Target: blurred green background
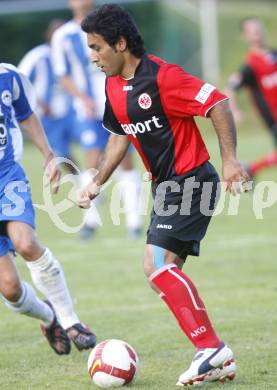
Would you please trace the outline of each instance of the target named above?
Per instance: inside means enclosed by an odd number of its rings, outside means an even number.
[[[184,1],[180,0],[169,2],[161,0],[129,2],[123,4],[134,17],[144,37],[148,51],[163,57],[167,60],[184,66],[186,70],[201,77],[201,41],[199,12],[201,3],[199,0]],[[259,16],[264,23],[268,31],[268,43],[275,47],[277,39],[277,2],[273,0],[254,1],[218,0],[217,14],[218,18],[219,53],[220,74],[221,80],[225,80],[226,76],[241,64],[245,47],[240,38],[239,29],[239,21],[246,16]],[[43,41],[45,28],[52,18],[63,18],[67,20],[72,16],[68,10],[59,10],[43,12],[36,12],[11,15],[1,15],[1,2],[0,0],[1,52],[1,61],[17,64],[26,52]]]
[[[127,2],[123,4],[134,17],[143,35],[148,52],[158,55],[171,62],[180,64],[187,71],[199,77],[203,77],[203,71],[201,47],[201,37],[200,10],[201,2],[210,0],[148,0],[144,1]],[[218,55],[219,71],[217,80],[205,80],[214,82],[220,87],[224,87],[229,75],[241,66],[243,62],[246,45],[240,37],[239,26],[240,20],[247,16],[258,16],[265,24],[269,46],[277,47],[277,0],[271,0],[256,1],[250,0],[217,0]],[[71,15],[67,9],[43,12],[24,13],[12,15],[1,15],[1,0],[0,1],[0,15],[1,37],[0,43],[1,55],[1,61],[17,64],[26,52],[35,46],[42,43],[44,39],[44,32],[49,21],[54,18],[70,19]],[[248,109],[247,99],[243,93],[238,102],[246,113],[246,127],[254,127],[258,120],[259,127],[264,127],[263,123]]]

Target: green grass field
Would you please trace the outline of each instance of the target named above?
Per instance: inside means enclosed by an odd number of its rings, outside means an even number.
[[[96,333],[99,341],[109,338],[123,339],[133,345],[139,355],[141,363],[137,382],[131,389],[138,390],[163,390],[174,389],[177,378],[189,365],[194,352],[192,347],[180,330],[172,315],[148,286],[142,270],[142,258],[145,240],[131,241],[127,239],[124,224],[113,226],[109,213],[109,197],[100,209],[104,224],[90,243],[81,243],[76,235],[66,234],[58,230],[45,212],[37,209],[37,229],[41,242],[50,247],[63,266],[76,308],[81,320],[89,325]],[[222,214],[214,218],[202,246],[200,259],[189,258],[184,270],[195,282],[204,301],[220,337],[232,347],[236,355],[239,371],[235,382],[224,384],[224,389],[237,390],[277,390],[277,261],[277,204],[263,211],[264,219],[256,220],[253,210],[253,194],[244,194],[241,199],[238,216],[228,216],[228,202]],[[40,333],[38,321],[13,314],[2,303],[0,327],[0,390],[83,390],[92,388],[86,369],[88,352],[79,353],[73,348],[70,357],[59,357],[54,354]],[[230,72],[240,65],[243,48],[235,29],[240,18],[253,10],[246,6],[242,8],[225,3],[219,10],[224,17],[220,21],[223,72],[221,81],[222,85]],[[253,112],[249,110],[239,133],[239,158],[244,161],[261,156],[271,149],[271,140]],[[42,195],[41,162],[40,155],[28,144],[25,150],[24,165],[30,179],[35,203],[43,203]],[[216,137],[207,122],[201,121],[201,126],[215,165],[220,170],[219,154]],[[276,5],[269,11],[260,1],[254,13],[261,15],[272,30],[276,32]],[[81,217],[80,211],[75,206],[63,215],[65,221],[72,225],[79,224]],[[272,169],[258,176],[257,183],[264,180],[277,182],[277,171]],[[17,262],[22,277],[30,282],[29,274],[23,261],[19,256]],[[56,201],[60,202],[69,189],[68,185],[64,185]],[[210,385],[208,389],[218,389],[223,385]],[[275,43],[277,37],[272,33],[269,38]],[[145,218],[145,232],[148,223]]]
[[[121,338],[132,344],[137,351],[141,361],[140,375],[133,389],[174,389],[177,377],[190,363],[194,350],[177,326],[173,317],[160,300],[148,287],[142,271],[143,238],[136,242],[127,240],[124,224],[118,227],[112,225],[107,211],[108,197],[102,208],[104,225],[93,241],[84,244],[74,235],[67,235],[56,228],[43,211],[37,211],[37,226],[41,241],[51,248],[63,265],[75,303],[76,310],[84,322],[90,325],[97,334],[99,341],[108,338]],[[227,216],[227,205],[223,214],[215,218],[202,245],[202,253],[199,259],[189,259],[184,270],[196,283],[208,309],[215,326],[222,339],[229,343],[236,353],[239,371],[236,381],[224,387],[236,390],[252,390],[277,389],[277,372],[276,363],[277,343],[276,324],[277,320],[276,301],[277,297],[276,232],[277,206],[264,210],[264,220],[256,220],[252,210],[252,194],[246,194],[242,197],[238,216]],[[0,389],[16,390],[47,389],[57,390],[68,389],[90,389],[91,385],[86,370],[87,352],[79,353],[74,349],[69,357],[58,357],[50,349],[40,333],[38,321],[13,314],[2,305],[0,329]],[[270,139],[263,133],[254,133],[255,137],[247,132],[240,134],[240,157],[247,159],[254,153],[258,156],[270,148]],[[35,203],[41,203],[41,175],[39,154],[27,145],[25,152],[24,166],[30,174]],[[214,164],[219,165],[216,141],[209,129],[205,134],[210,150],[215,156]],[[80,218],[78,209],[72,208],[65,217],[73,224]],[[17,263],[24,279],[31,280],[22,259],[18,258]],[[269,170],[257,180],[276,180],[276,171]],[[61,194],[65,194],[65,188],[61,187]],[[211,389],[221,387],[212,384]]]

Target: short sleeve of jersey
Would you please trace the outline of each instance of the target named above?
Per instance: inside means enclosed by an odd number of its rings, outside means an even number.
[[[180,67],[175,65],[168,65],[160,70],[158,77],[158,81],[161,99],[165,106],[168,113],[173,117],[177,117],[206,116],[210,109],[221,101],[228,99],[225,95],[218,91],[213,85],[206,83],[199,79],[187,73]]]
[[[36,105],[35,104],[35,96],[31,84],[27,78],[27,77],[19,73],[14,73],[13,84],[13,106],[15,113],[16,120],[20,122],[28,118],[33,112],[32,106]]]
[[[115,116],[110,103],[108,97],[106,97],[105,110],[103,120],[103,127],[111,133],[118,135],[125,136],[126,136],[126,134],[121,127],[121,126],[116,117],[117,116]]]

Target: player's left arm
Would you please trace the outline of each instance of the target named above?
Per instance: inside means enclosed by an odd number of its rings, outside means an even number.
[[[36,105],[36,100],[34,90],[28,78],[15,69],[16,73],[15,75],[13,89],[13,107],[15,112],[15,116],[20,125],[21,129],[24,130],[32,142],[39,150],[43,156],[44,160],[44,166],[45,172],[48,177],[53,189],[54,193],[58,192],[61,174],[60,170],[56,164],[54,153],[50,147],[43,128],[39,119],[34,112],[34,109]]]
[[[228,99],[225,95],[218,91],[213,85],[206,83],[199,79],[183,71],[180,67],[173,65],[168,65],[158,79],[163,80],[158,84],[162,93],[162,100],[165,107],[171,116],[178,118],[201,116],[204,117],[210,117],[218,137],[222,159],[222,167],[223,179],[226,184],[226,190],[236,193],[240,191],[240,187],[237,182],[247,183],[249,178],[236,156],[236,130]]]
[[[28,136],[34,145],[38,148],[42,155],[44,159],[44,166],[45,172],[48,177],[53,189],[54,193],[58,192],[61,172],[57,165],[55,161],[55,156],[49,144],[42,126],[39,119],[35,113],[32,113],[29,117],[24,120],[20,122],[20,126],[25,132]]]
[[[223,100],[211,108],[207,114],[211,119],[218,138],[222,161],[222,173],[223,181],[225,182],[226,190],[235,194],[243,190],[247,190],[248,186],[249,177],[248,175],[237,158],[236,153],[237,138],[236,135],[236,128],[230,106],[228,100]]]

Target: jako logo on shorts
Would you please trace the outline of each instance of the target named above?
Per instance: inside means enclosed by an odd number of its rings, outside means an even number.
[[[135,124],[132,123],[128,124],[121,124],[122,129],[123,129],[126,134],[133,135],[136,139],[136,135],[139,133],[142,134],[146,132],[151,132],[154,123],[155,128],[160,128],[164,127],[159,123],[159,118],[155,116],[153,116],[151,120],[147,120],[143,122],[138,122]]]
[[[169,225],[159,224],[155,227],[158,229],[166,229],[171,230],[172,229],[172,225]]]

